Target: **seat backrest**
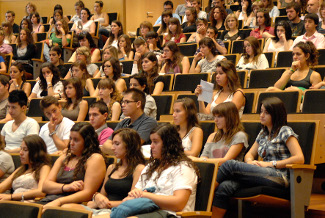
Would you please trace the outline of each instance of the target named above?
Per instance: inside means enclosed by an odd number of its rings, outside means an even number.
[[[259,106],[264,99],[271,97],[277,97],[282,100],[285,106],[287,113],[295,113],[299,112],[300,109],[301,95],[299,91],[282,91],[278,92],[260,92],[258,98],[256,112],[260,114],[260,110]]]
[[[40,103],[41,99],[39,98],[34,98],[36,99],[31,99],[29,106],[29,108],[27,112],[27,116],[30,117],[42,117],[42,120],[47,120],[47,119],[44,114],[41,108],[40,107]]]
[[[94,89],[96,89],[100,80],[102,79],[100,78],[91,78],[91,81],[92,79]]]
[[[193,43],[189,44],[179,44],[178,46],[181,53],[185,56],[193,56],[197,50],[197,43]]]
[[[255,92],[245,92],[245,105],[243,113],[246,114],[248,114],[253,113],[254,109],[255,99]]]
[[[234,40],[233,42],[232,40],[232,45],[231,54],[239,53],[243,53],[244,40]]]
[[[325,49],[318,49],[319,54],[318,61],[318,65],[325,65]]]
[[[259,133],[261,129],[261,125],[260,122],[247,122],[243,121],[242,123],[244,127],[246,134],[247,132],[248,138],[248,142],[249,146],[246,151],[247,152],[254,143],[256,139],[256,138]]]
[[[184,33],[184,34],[186,37],[186,42],[188,40],[193,33],[191,32],[189,33]]]
[[[19,166],[20,167],[21,164],[20,155],[19,153],[11,153],[11,154],[14,164],[16,170]]]
[[[321,89],[323,90],[308,90],[305,92],[303,105],[302,109],[302,113],[325,113],[325,100],[324,102],[325,96],[325,90]]]
[[[37,42],[39,42],[46,39],[47,37],[47,32],[43,32],[45,33],[36,33],[37,37]]]
[[[314,70],[320,74],[321,75],[321,79],[323,80],[325,76],[325,66],[316,66],[318,67],[314,67]],[[325,60],[325,57],[324,58]]]
[[[161,75],[158,77],[163,77],[164,85],[163,91],[169,91],[171,90],[173,85],[173,81],[174,75],[172,74],[164,74],[166,75]]]
[[[109,18],[109,23],[111,26],[112,21],[117,20],[118,20],[118,13],[116,12],[110,12],[112,13],[107,13]]]
[[[114,130],[119,122],[120,121],[106,121],[107,126]]]
[[[226,49],[227,49],[227,54],[231,53],[230,52],[231,45],[231,41],[223,41],[224,44]],[[234,63],[235,63],[235,62],[234,61]]]
[[[46,209],[44,213],[42,214],[42,218],[56,218],[61,217],[78,218],[91,218],[92,216],[92,212],[90,211],[84,210],[70,209],[58,207],[52,207],[47,209]]]
[[[10,201],[1,201],[0,204],[0,211],[1,217],[10,218],[17,218],[15,217],[24,218],[36,218],[40,217],[41,213],[42,209],[41,211],[42,206],[38,204],[22,202]]]
[[[281,21],[289,21],[288,17],[286,15],[284,16],[280,15],[282,16],[275,17],[275,24]]]
[[[48,22],[48,17],[41,17],[42,21],[43,24],[47,24]]]
[[[223,55],[225,56],[227,60],[234,62],[232,63],[236,65],[237,63],[237,56],[238,58],[237,54],[225,54],[227,55]]]
[[[200,84],[201,79],[207,81],[208,81],[208,73],[200,73],[198,74],[179,74],[175,75],[174,91],[189,91],[194,92],[194,91],[198,84]]]
[[[268,61],[270,69],[271,68],[275,67],[274,66],[274,62],[275,52],[265,52],[262,54],[264,54]]]
[[[130,61],[121,61],[121,62],[123,66],[123,74],[131,74],[132,70],[133,62],[132,60]]]
[[[279,69],[272,69],[256,70],[252,70],[250,75],[249,86],[247,87],[252,88],[267,88],[274,85],[280,78],[285,69],[281,68]]]
[[[130,77],[122,77],[124,80],[126,84],[127,89],[131,88],[130,87]]]
[[[246,88],[247,86],[247,71],[243,70],[241,71],[237,71],[238,76],[240,81],[240,83],[242,87],[242,88]]]
[[[203,151],[203,148],[210,134],[212,134],[215,130],[215,122],[213,121],[202,121],[199,123],[203,131],[203,142],[201,152]]]
[[[291,65],[293,61],[292,51],[281,51],[279,52],[278,53],[278,54],[276,62],[276,67],[291,67]]]
[[[42,42],[38,42],[36,43],[35,44],[36,48],[36,52],[34,56],[34,58],[38,59],[43,60],[43,47],[44,43]]]
[[[4,55],[5,64],[7,69],[7,73],[9,73],[10,68],[12,61],[12,55],[8,54]]]
[[[284,16],[287,17],[286,14],[287,16],[286,9],[287,8],[280,8],[279,10],[280,12],[280,16]]]
[[[211,207],[214,194],[217,170],[217,166],[213,163],[195,161],[200,173],[200,179],[197,185],[196,198],[195,207],[195,211],[205,211],[209,212],[211,211]]]
[[[177,95],[177,99],[188,98],[192,99],[195,103],[197,110],[199,109],[198,97],[193,93],[194,94],[179,94]]]
[[[83,97],[82,99],[87,101],[88,105],[88,108],[89,108],[91,104],[97,101],[97,98],[95,97]],[[90,109],[88,109],[87,114],[85,120],[87,120],[88,122],[89,118],[89,113],[88,115],[89,110]]]
[[[173,102],[174,95],[152,95],[152,96],[155,100],[157,108],[157,115],[156,119],[158,120],[160,119],[160,115],[164,115],[171,114],[171,110]]]
[[[44,28],[44,31],[47,32],[48,32],[50,28],[50,24],[43,24]],[[69,29],[71,29],[70,27]],[[73,23],[72,22],[72,24],[73,24]]]

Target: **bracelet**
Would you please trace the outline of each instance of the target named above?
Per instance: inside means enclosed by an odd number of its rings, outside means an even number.
[[[98,193],[99,192],[96,192],[93,194],[92,201],[95,202],[95,198]]]
[[[52,83],[51,82],[47,82],[47,85],[51,85]]]
[[[63,184],[61,188],[63,194],[64,193],[65,193],[64,189],[63,189],[66,184]],[[55,132],[56,131],[52,132],[55,133]]]
[[[295,69],[294,71],[291,67],[290,70],[291,71],[294,73],[295,71]]]

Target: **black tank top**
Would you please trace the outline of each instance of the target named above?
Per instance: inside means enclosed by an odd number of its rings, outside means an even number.
[[[104,187],[107,194],[108,199],[112,201],[120,201],[124,199],[124,198],[128,196],[128,192],[131,190],[133,181],[133,174],[127,176],[121,179],[117,179],[111,178],[111,176],[115,171],[115,169],[114,168],[110,174],[109,173],[108,179]]]
[[[313,71],[311,68],[308,72],[307,76],[303,79],[298,81],[294,81],[290,79],[289,80],[286,86],[286,88],[292,86],[298,87],[302,87],[306,89],[310,89],[309,88],[312,84],[310,82],[310,77]]]

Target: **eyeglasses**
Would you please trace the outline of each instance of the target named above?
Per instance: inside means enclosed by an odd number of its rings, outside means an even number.
[[[166,53],[170,51],[171,50],[164,49],[163,52]]]
[[[123,100],[122,99],[121,104],[126,104],[126,105],[133,102],[139,102],[137,101]]]

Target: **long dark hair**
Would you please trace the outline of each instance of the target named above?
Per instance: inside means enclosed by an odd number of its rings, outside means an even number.
[[[152,62],[156,62],[156,64],[153,68],[150,74],[147,72],[142,71],[142,74],[147,78],[147,82],[149,93],[149,94],[153,94],[152,93],[155,87],[154,81],[156,80],[159,75],[158,72],[158,61],[156,55],[152,52],[148,52],[143,56],[142,61],[146,58]]]
[[[115,20],[111,22],[114,23],[121,28],[119,32],[118,33],[118,37],[124,33],[123,30],[123,26],[121,22],[117,20]],[[113,42],[115,37],[114,34],[110,34],[109,39],[108,37],[109,43],[110,46]]]
[[[168,47],[171,51],[173,54],[172,59],[173,57],[173,60],[169,59],[166,60],[166,67],[165,72],[168,72],[170,68],[174,68],[178,65],[181,66],[181,61],[182,63],[183,56],[180,51],[178,46],[177,45],[174,41],[170,41],[166,43],[165,43],[164,47]]]
[[[49,68],[53,75],[52,82],[53,87],[56,83],[60,81],[59,70],[58,68],[51,63],[49,62],[44,62],[41,67],[39,76],[40,80],[40,85],[41,89],[46,90],[47,88],[47,82],[43,75],[42,70],[44,68]]]
[[[64,81],[64,94],[68,85],[70,84],[75,88],[76,92],[76,100],[73,105],[73,109],[77,106],[82,99],[83,95],[83,88],[82,83],[80,79],[75,77],[73,77]],[[72,99],[68,97],[66,97],[67,102],[66,103],[63,108],[67,108],[66,109],[72,104]]]
[[[187,126],[187,130],[186,134],[194,127],[199,127],[199,123],[197,115],[198,112],[197,109],[195,102],[190,98],[184,97],[186,98],[178,99],[174,102],[174,106],[177,103],[181,103],[186,113]],[[176,126],[178,131],[179,129],[180,131],[180,126]]]
[[[92,48],[97,48],[95,43],[92,37],[89,32],[81,32],[78,36],[78,41],[83,39],[87,39],[89,43],[89,47]]]
[[[286,40],[288,40],[292,39],[292,31],[290,26],[288,22],[286,21],[278,21],[280,22],[276,23],[274,31],[275,35],[275,39],[274,37],[275,42],[278,42],[279,40],[279,38],[277,34],[277,30],[279,26],[282,26],[285,30],[285,34]]]
[[[46,165],[50,166],[51,161],[50,157],[47,152],[47,147],[45,143],[42,138],[35,134],[31,135],[29,135],[23,138],[23,140],[25,143],[27,147],[29,152],[29,156],[28,156],[32,171],[35,172],[34,175],[35,180],[38,182],[40,178],[40,171],[43,166]],[[25,173],[29,168],[29,164],[25,164],[20,167],[13,177],[13,181],[14,180]]]
[[[101,154],[101,149],[100,151],[99,145],[98,136],[93,126],[89,123],[84,122],[81,122],[74,124],[70,131],[78,132],[82,137],[84,140],[84,149],[83,149],[81,157],[78,162],[75,168],[73,177],[75,180],[79,174],[84,175],[85,173],[85,164],[90,156],[95,153],[97,153]],[[70,144],[69,142],[67,153],[67,157],[64,163],[66,167],[67,165],[75,156],[75,155],[71,153]]]
[[[104,66],[107,61],[109,61],[113,69],[113,80],[116,81],[121,77],[121,68],[120,63],[118,59],[114,57],[110,57],[110,58],[104,60],[102,64],[102,67],[104,71]],[[108,78],[108,76],[104,76]]]
[[[184,147],[183,149],[182,141],[176,128],[176,127],[171,124],[167,123],[168,124],[161,124],[159,125],[151,131],[151,134],[157,133],[163,142],[163,146],[161,149],[161,159],[156,159],[152,156],[150,157],[148,165],[148,171],[143,175],[146,175],[148,180],[152,176],[155,171],[157,171],[158,176],[154,179],[157,181],[163,171],[172,166],[178,166],[181,162],[185,162],[187,166],[193,168],[196,172],[197,175],[200,175],[197,167],[190,158],[188,158],[184,152]]]
[[[25,28],[21,29],[19,33],[24,30],[26,33],[27,38],[26,41],[27,45],[34,44],[34,41],[30,30]],[[22,44],[20,37],[21,36],[18,36],[18,39],[17,42],[19,48]]]
[[[141,151],[141,139],[139,135],[135,130],[128,128],[123,128],[113,132],[112,137],[113,140],[116,135],[119,135],[123,142],[124,142],[126,150],[125,160],[127,161],[127,167],[124,171],[122,177],[133,174],[134,171],[136,167],[140,164],[145,164],[145,160],[143,155]],[[116,164],[114,170],[115,170],[119,169],[117,168],[123,165],[123,160],[120,161],[120,162]]]
[[[262,126],[263,132],[267,135],[271,135],[271,139],[277,136],[282,126],[287,125],[287,114],[285,106],[283,102],[279,98],[275,97],[270,97],[272,98],[267,98],[262,101],[260,105],[260,109],[262,105],[263,105],[266,111],[271,115],[272,121],[272,128],[271,134],[266,126]]]

